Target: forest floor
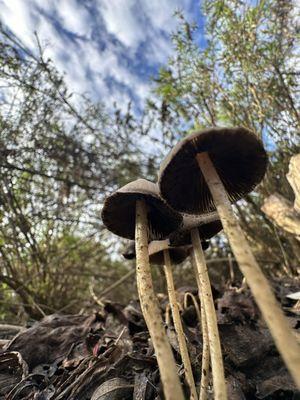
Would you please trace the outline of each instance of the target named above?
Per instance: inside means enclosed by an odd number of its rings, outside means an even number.
[[[163,399],[157,364],[138,301],[132,301],[126,306],[107,301],[100,310],[90,315],[50,315],[28,328],[24,328],[17,333],[18,327],[0,325],[0,337],[2,345],[0,352],[0,399],[11,400],[27,399],[46,400],[50,399],[61,400],[71,399],[86,400],[122,400],[131,399],[140,400]],[[275,348],[269,333],[248,290],[239,292],[234,288],[227,288],[221,291],[214,288],[214,295],[223,350],[227,385],[230,400],[254,399],[300,399],[300,395],[297,391]],[[178,299],[182,306],[182,319],[192,362],[195,379],[199,385],[201,370],[202,340],[195,308],[190,295],[184,308],[184,295],[187,291],[197,297],[196,289],[186,287],[178,290]],[[285,279],[272,282],[274,290],[295,333],[299,335],[300,323],[300,308],[295,301],[286,297],[287,294],[299,291],[299,281]],[[168,301],[166,295],[159,295],[160,305],[166,321],[167,331],[178,365],[178,370],[188,398],[188,391],[186,386],[173,325],[168,310]]]

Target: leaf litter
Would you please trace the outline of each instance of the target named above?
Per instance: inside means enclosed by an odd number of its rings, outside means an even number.
[[[134,300],[125,305],[107,301],[101,310],[89,315],[49,315],[27,329],[22,330],[8,341],[0,351],[0,399],[11,400],[29,399],[40,400],[156,400],[163,399],[163,395],[158,368],[149,336],[138,301]],[[215,290],[215,301],[223,353],[229,400],[260,399],[273,399],[298,400],[300,396],[275,348],[274,344],[248,289],[241,291],[227,287],[222,290]],[[191,297],[197,298],[197,290],[186,287],[178,289],[178,294],[184,331],[186,336],[196,383],[199,387],[201,372],[202,343],[201,330],[197,318],[197,311]],[[295,332],[299,335],[299,313],[294,311],[297,300],[286,296],[298,290],[294,282],[287,280],[273,282],[274,290]],[[159,295],[161,310],[166,320],[166,329],[178,366],[178,372],[188,400],[189,396],[172,319],[169,314],[167,296]],[[209,398],[213,400],[213,393],[209,393]]]

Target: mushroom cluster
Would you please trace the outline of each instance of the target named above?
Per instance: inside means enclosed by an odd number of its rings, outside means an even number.
[[[251,191],[263,178],[267,165],[267,156],[262,144],[255,134],[244,128],[214,128],[189,135],[175,146],[162,163],[158,176],[158,184],[141,179],[132,182],[118,190],[106,199],[102,212],[102,219],[107,228],[117,235],[135,241],[124,254],[125,258],[136,258],[137,287],[142,310],[153,344],[160,372],[165,398],[180,400],[184,398],[171,348],[167,338],[161,314],[153,288],[150,263],[164,266],[171,310],[191,399],[197,399],[197,393],[177,302],[172,272],[172,264],[180,264],[189,254],[193,257],[200,301],[203,341],[208,338],[214,394],[215,399],[227,399],[227,395],[220,340],[208,272],[203,251],[208,247],[208,240],[223,229],[227,237],[240,268],[250,288],[281,355],[296,384],[300,388],[300,356],[298,344],[276,300],[268,282],[257,263],[237,219],[233,213],[231,205]],[[208,354],[203,354],[200,400],[206,398],[208,366],[207,364]]]

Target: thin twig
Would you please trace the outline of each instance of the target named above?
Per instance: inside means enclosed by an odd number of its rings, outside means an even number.
[[[122,277],[113,284],[111,285],[107,288],[100,294],[99,298],[102,298],[108,293],[114,289],[119,286],[125,281],[135,274],[135,269],[133,269],[128,272]]]

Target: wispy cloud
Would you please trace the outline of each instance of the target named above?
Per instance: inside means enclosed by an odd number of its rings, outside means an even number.
[[[40,40],[46,47],[46,56],[52,59],[61,72],[65,73],[67,82],[72,90],[82,93],[87,93],[95,99],[99,99],[110,105],[115,101],[121,105],[130,100],[134,102],[136,107],[140,107],[150,90],[149,76],[154,74],[160,65],[165,62],[172,52],[170,36],[176,25],[176,21],[173,15],[175,9],[180,8],[192,19],[196,19],[195,9],[199,7],[196,0],[154,0],[150,2],[145,0],[92,0],[84,2],[76,0],[0,0],[1,18],[6,25],[31,49],[35,49],[34,30],[38,33]]]

